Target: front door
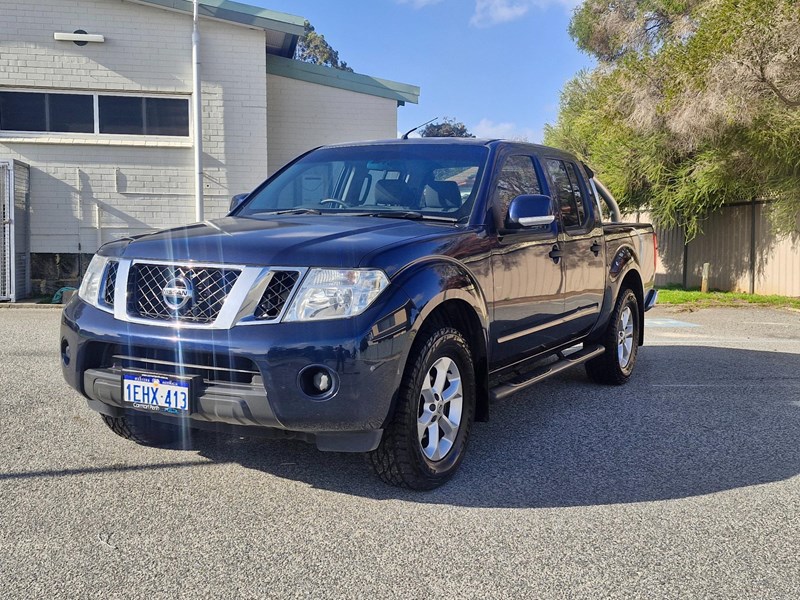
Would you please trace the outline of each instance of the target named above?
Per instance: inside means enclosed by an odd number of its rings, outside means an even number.
[[[562,260],[550,256],[558,241],[555,233],[540,233],[522,229],[510,232],[503,230],[509,204],[513,198],[525,194],[540,194],[542,188],[531,155],[511,155],[506,157],[496,178],[491,198],[492,219],[497,233],[497,243],[492,255],[493,287],[492,368],[507,366],[559,343],[564,335],[557,323],[564,310]]]

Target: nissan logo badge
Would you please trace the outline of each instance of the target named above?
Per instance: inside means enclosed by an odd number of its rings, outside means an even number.
[[[183,308],[192,298],[193,294],[193,288],[189,280],[181,276],[172,278],[163,289],[162,294],[164,301],[169,308],[176,310]]]

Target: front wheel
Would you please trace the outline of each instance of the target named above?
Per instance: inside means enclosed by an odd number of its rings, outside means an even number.
[[[368,456],[375,473],[386,483],[419,490],[430,490],[442,485],[455,473],[463,458],[475,411],[475,378],[472,358],[467,342],[459,331],[447,326],[437,330],[420,334],[420,340],[413,348],[400,387],[397,405],[393,418],[385,430],[380,446]]]
[[[586,363],[586,370],[591,379],[599,383],[615,385],[620,385],[626,383],[633,372],[638,352],[641,324],[637,297],[631,289],[623,288],[620,293],[606,329],[601,339],[606,351],[598,357]]]

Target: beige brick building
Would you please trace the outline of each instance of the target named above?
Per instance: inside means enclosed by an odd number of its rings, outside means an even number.
[[[197,134],[191,130],[192,56],[192,2],[183,0],[3,0],[0,27],[0,160],[16,160],[30,165],[30,245],[34,295],[76,280],[86,258],[102,243],[122,236],[193,221],[195,209],[193,147]],[[201,57],[204,201],[206,219],[224,215],[233,194],[246,192],[298,154],[323,143],[396,137],[398,105],[418,100],[418,87],[302,63],[292,59],[305,19],[231,2],[201,0]],[[91,42],[55,39],[77,33],[98,36]]]

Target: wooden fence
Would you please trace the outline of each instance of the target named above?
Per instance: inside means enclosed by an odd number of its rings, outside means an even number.
[[[710,216],[702,225],[702,233],[686,244],[683,232],[679,229],[666,229],[656,225],[659,247],[656,286],[675,284],[690,288],[700,286],[703,263],[710,263],[709,287],[713,290],[732,291],[800,297],[800,233],[778,236],[770,223],[768,203],[729,204]],[[645,212],[628,215],[624,220],[647,222],[649,215]],[[795,230],[800,232],[800,216]]]

